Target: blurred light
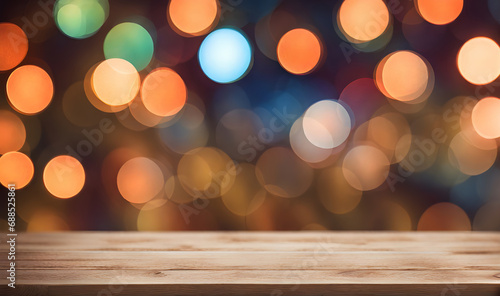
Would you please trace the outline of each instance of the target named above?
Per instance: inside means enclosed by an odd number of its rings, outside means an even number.
[[[234,162],[222,151],[213,147],[201,147],[190,151],[183,155],[178,164],[177,174],[181,184],[186,192],[196,198],[215,198],[224,194],[230,189],[234,182],[236,173]]]
[[[142,231],[157,231],[180,230],[188,230],[192,229],[201,230],[212,230],[219,229],[218,225],[210,211],[200,211],[198,214],[189,216],[189,223],[186,223],[186,218],[189,212],[189,209],[192,209],[192,205],[180,205],[170,202],[166,202],[159,206],[157,206],[159,202],[156,199],[145,204],[137,216],[137,230]]]
[[[493,139],[485,138],[479,134],[474,126],[474,123],[472,117],[472,113],[477,103],[475,99],[471,101],[468,101],[467,105],[461,110],[460,115],[460,123],[461,133],[466,140],[471,144],[480,149],[485,150],[496,150],[498,147],[497,142]],[[476,120],[477,123],[477,117]]]
[[[500,230],[500,171],[497,157],[500,144],[500,98],[494,97],[500,73],[500,52],[491,17],[463,9],[464,0],[413,0],[398,6],[386,0],[344,0],[335,5],[334,28],[344,42],[330,54],[331,39],[320,39],[328,20],[319,20],[331,12],[325,5],[304,8],[279,0],[246,2],[227,15],[227,3],[217,0],[170,0],[151,17],[169,17],[157,34],[147,17],[133,17],[120,25],[122,16],[149,14],[155,5],[129,5],[104,32],[97,33],[108,19],[108,0],[54,0],[54,23],[46,26],[0,23],[0,71],[5,71],[6,101],[13,109],[0,111],[0,172],[0,185],[16,182],[16,188],[23,188],[31,201],[19,205],[19,213],[28,231],[67,230],[72,218],[80,228],[88,224],[85,217],[63,216],[66,205],[56,200],[93,192],[106,200],[108,210],[95,216],[100,226],[145,230],[197,229],[205,227],[240,229],[411,229],[434,196],[418,196],[448,191],[450,203],[434,204],[421,216],[417,229],[470,229],[470,218],[475,214],[473,229]],[[91,143],[99,142],[96,130],[103,115],[121,123],[83,168],[79,156],[59,156],[52,159],[54,149],[64,150],[65,140],[77,139],[81,131]],[[91,54],[72,60],[59,49],[60,58],[48,58],[47,53],[61,44],[42,48],[53,37],[71,43],[104,41],[104,60],[85,71],[95,57]],[[403,182],[402,196],[384,195],[387,177]],[[35,66],[69,61],[74,70],[63,74]],[[446,53],[449,39],[461,40],[454,67]],[[43,161],[42,184],[33,184],[34,166],[31,159]],[[486,0],[493,18],[500,22],[500,0]],[[387,51],[373,72],[372,58],[358,53],[380,51]],[[453,97],[450,92],[472,91],[477,83],[476,97]],[[262,55],[253,56],[253,44],[246,34],[251,34]],[[209,211],[191,212],[207,205],[205,198],[222,198],[210,201]],[[188,70],[196,53],[201,68]],[[257,71],[238,83],[218,85],[237,81],[248,74],[254,63]],[[297,75],[315,72],[324,61],[324,70],[308,77]],[[434,67],[441,76],[434,92]],[[190,85],[190,79],[206,76],[202,83]],[[93,177],[86,175],[94,167],[103,170]],[[83,81],[69,77],[76,73],[86,73]],[[445,53],[435,56],[434,47],[441,46]],[[46,117],[54,117],[48,126],[40,124]],[[36,185],[47,187],[38,197]],[[84,198],[76,201],[80,206],[90,202]],[[393,163],[398,176],[388,173]],[[280,63],[264,63],[263,56]],[[26,62],[29,36],[30,58]],[[203,95],[191,97],[193,89]],[[406,194],[408,201],[395,200]],[[474,25],[484,16],[486,23]],[[159,161],[142,156],[156,155]],[[318,24],[319,31],[306,23]],[[402,22],[393,24],[393,16]],[[460,74],[465,80],[455,81]]]
[[[463,8],[464,0],[415,0],[415,5],[418,11],[423,18],[427,21],[433,24],[438,25],[444,25],[453,22],[460,14]]]
[[[495,162],[497,155],[497,147],[494,140],[490,140],[490,147],[489,149],[476,146],[469,141],[463,132],[459,132],[452,140],[449,147],[448,155],[450,163],[460,170],[463,173],[469,175],[478,175],[488,170]]]
[[[150,62],[153,56],[154,48],[153,40],[147,30],[139,24],[129,22],[125,22],[117,25],[109,31],[104,41],[104,54],[107,59],[120,58],[128,61],[139,71],[143,70]]]
[[[155,60],[162,62],[166,66],[172,67],[192,59],[197,53],[201,40],[198,38],[185,38],[177,33],[167,24],[158,29],[155,45],[155,55],[154,53]]]
[[[264,230],[268,231],[273,230],[289,230],[293,227],[300,229],[298,221],[303,216],[298,216],[296,209],[298,208],[290,208],[290,202],[288,199],[278,198],[266,198],[263,204],[253,213],[245,217],[245,228],[249,230]]]
[[[253,109],[253,110],[260,118],[264,126],[264,130],[274,136],[266,138],[266,143],[273,146],[281,142],[283,139],[288,138],[292,122],[302,114],[304,113],[306,108],[303,106],[310,102],[298,101],[293,94],[287,91],[274,91],[265,95],[266,99],[257,107]],[[285,120],[280,114],[285,113],[289,114]],[[261,130],[260,132],[261,136],[265,133]]]
[[[277,45],[281,36],[282,36],[291,28],[298,27],[298,22],[296,16],[284,9],[280,9],[278,8],[271,13],[261,18],[255,26],[255,35],[256,45],[265,56],[272,60],[277,61]]]
[[[372,146],[366,145],[361,145],[353,148],[346,154],[342,166],[344,177],[351,186],[359,190],[366,191],[374,189],[384,183],[389,173],[389,168],[390,162],[382,151]]]
[[[361,200],[362,192],[349,185],[342,172],[342,167],[334,166],[327,169],[322,170],[318,178],[318,185],[317,190],[322,204],[327,210],[335,214],[345,214],[355,209]]]
[[[159,208],[166,204],[167,204],[168,200],[163,196],[163,193],[160,193],[157,197],[146,203],[142,203],[138,204],[134,203],[129,204],[133,206],[133,207],[142,211],[148,211]]]
[[[164,190],[166,195],[168,199],[175,203],[179,204],[183,204],[193,202],[195,199],[192,195],[188,194],[183,188],[179,180],[178,176],[172,176],[165,181],[165,186]]]
[[[101,164],[101,173],[100,175],[102,182],[101,182],[105,189],[105,194],[116,204],[127,204],[122,197],[119,192],[117,185],[116,178],[120,169],[124,163],[133,158],[142,156],[141,152],[133,148],[129,148],[121,147],[122,148],[117,148],[108,153],[104,158]]]
[[[304,132],[303,117],[301,117],[295,121],[291,128],[289,137],[290,145],[296,155],[303,160],[311,164],[316,164],[321,163],[333,156],[335,152],[339,152],[346,145],[342,145],[336,149],[327,149],[321,148],[311,143],[307,138]]]
[[[193,149],[205,146],[207,144],[209,136],[209,129],[205,120],[204,114],[195,106],[191,104],[186,104],[181,112],[176,116],[179,116],[172,125],[159,128],[158,132],[163,143],[171,150],[179,154],[184,154]]]
[[[149,127],[157,127],[161,124],[173,120],[176,116],[171,116],[165,117],[154,114],[147,109],[144,105],[142,97],[138,96],[130,104],[127,109],[122,112],[116,113],[116,116],[121,123],[126,127],[132,130],[143,130]]]
[[[392,18],[389,18],[389,23],[383,34],[374,39],[369,41],[361,41],[353,38],[345,33],[343,29],[340,25],[338,19],[334,19],[334,27],[335,31],[340,38],[344,41],[349,42],[349,44],[346,43],[340,46],[345,55],[349,50],[345,51],[350,46],[356,53],[365,52],[367,53],[380,51],[386,47],[392,39],[394,31],[394,27],[392,24]],[[377,26],[377,24],[373,23],[371,25]]]
[[[57,26],[63,33],[70,37],[81,39],[91,36],[97,32],[104,23],[108,16],[109,10],[109,5],[108,0],[58,0],[54,5],[54,19]]]
[[[81,191],[85,183],[85,172],[83,167],[78,160],[70,156],[62,155],[63,156],[58,156],[49,161],[45,167],[43,174],[43,179],[45,186],[50,193],[56,197],[64,199],[73,197]]]
[[[4,187],[8,188],[8,184],[14,184],[16,190],[25,187],[31,180],[33,176],[34,172],[34,167],[32,162],[29,157],[22,153],[18,152],[8,152],[0,157],[0,182]]]
[[[85,95],[92,106],[99,110],[103,112],[110,113],[115,113],[125,109],[129,106],[126,104],[118,106],[111,106],[105,103],[99,98],[96,95],[93,85],[93,81],[92,81],[95,70],[102,62],[99,62],[91,67],[87,72],[84,79],[83,83]]]
[[[305,113],[303,119],[303,123],[304,133],[308,140],[314,145],[320,148],[329,149],[337,147],[343,143],[348,138],[351,128],[351,119],[346,109],[339,102],[331,100],[322,100],[309,107]]]
[[[384,219],[388,220],[385,225],[389,225],[386,227],[391,230],[402,231],[409,231],[414,230],[412,226],[412,218],[408,212],[404,207],[397,203],[392,201],[387,200],[382,206],[386,214],[382,214],[388,216]]]
[[[470,220],[467,215],[461,208],[454,204],[446,202],[442,202],[433,205],[426,209],[426,210],[422,215],[418,223],[417,230],[438,231],[471,231],[471,225]]]
[[[392,99],[388,100],[389,105],[394,109],[399,112],[405,114],[416,114],[421,111],[427,106],[428,100],[427,100],[433,89],[433,84],[432,82],[432,86],[427,88],[427,93],[424,94],[418,98],[412,101],[406,102]]]
[[[363,221],[363,229],[370,230],[385,230],[408,231],[413,230],[412,225],[412,220],[406,209],[398,203],[382,195],[378,195],[376,199],[369,201],[372,204],[364,205],[364,212],[359,215],[359,211],[354,212],[358,214],[357,219]]]
[[[460,115],[459,122],[459,126],[461,130],[461,134],[468,143],[482,150],[493,150],[497,148],[497,144],[495,140],[483,137],[479,134],[474,126],[474,123],[472,118],[472,114],[475,106],[478,102],[475,98],[469,97],[464,97],[462,102],[463,106],[461,110],[455,106],[455,112]],[[477,123],[479,121],[475,118]]]
[[[25,127],[23,123],[16,115],[9,111],[4,110],[0,110],[0,137],[2,140],[0,143],[0,154],[4,154],[11,151],[16,151],[22,148],[25,142],[26,138],[26,131]]]
[[[349,83],[342,91],[339,97],[338,101],[346,104],[352,110],[354,117],[352,121],[359,125],[360,124],[370,119],[374,112],[387,102],[386,97],[376,88],[375,81],[371,78],[360,78]]]
[[[481,196],[482,192],[488,190],[487,186],[480,176],[475,176],[469,177],[466,180],[460,183],[456,184],[451,188],[449,196],[450,196],[449,201],[459,206],[463,209],[468,213],[475,213],[479,208],[483,204],[487,198]],[[479,190],[479,186],[484,185],[484,190]]]
[[[412,137],[410,128],[407,121],[401,114],[393,112],[387,112],[373,118],[359,127],[356,131],[354,135],[353,141],[360,144],[368,142],[373,144],[385,154],[392,164],[402,161],[406,156],[410,150]]]
[[[409,141],[411,140],[411,144],[408,151],[402,160],[399,161],[399,169],[404,172],[411,172],[412,174],[416,172],[421,172],[425,171],[433,166],[438,158],[439,152],[444,152],[439,149],[434,149],[439,147],[434,145],[438,144],[434,141],[434,137],[426,133],[431,133],[430,131],[426,131],[424,136],[416,133],[407,136]],[[446,135],[441,136],[446,139]],[[438,136],[437,139],[442,140]],[[406,141],[405,137],[403,140]],[[403,175],[407,173],[402,173]]]
[[[135,98],[139,91],[140,83],[140,77],[137,71],[132,64],[125,60],[116,58],[115,58],[102,61],[95,69],[92,75],[91,82],[92,87],[95,94],[101,101],[110,106],[120,106],[130,103]]]
[[[18,68],[11,73],[7,81],[7,85],[6,90],[9,101],[16,110],[21,113],[31,115],[38,113],[45,109],[51,101],[53,96],[54,90],[51,77],[42,68],[32,65],[26,65]]]
[[[262,187],[258,181],[255,174],[255,166],[247,163],[242,163],[238,165],[238,173],[236,176],[233,186],[225,193],[221,197],[223,202],[227,209],[236,215],[242,216],[246,216],[252,213],[262,205],[266,196],[266,191]]]
[[[450,191],[450,201],[463,208],[466,212],[471,214],[476,212],[485,202],[496,202],[500,201],[500,186],[497,185],[500,181],[500,168],[492,167],[491,169],[480,175],[474,176],[467,176],[466,180],[453,186]]]
[[[401,101],[412,103],[425,95],[428,89],[433,83],[430,79],[432,70],[420,55],[410,51],[397,51],[386,56],[378,65],[376,71],[376,82],[381,92],[390,98]]]
[[[167,14],[173,28],[178,30],[188,36],[200,36],[206,34],[217,24],[220,13],[220,5],[217,0],[191,0],[187,1],[183,0],[171,0],[169,4]]]
[[[489,202],[482,206],[476,213],[473,222],[473,227],[472,225],[473,230],[482,231],[500,231],[500,215],[497,213],[500,213],[500,203],[498,200],[493,202]]]
[[[183,80],[176,72],[169,68],[162,67],[154,70],[146,76],[141,87],[141,96],[145,107],[152,113],[158,116],[171,116],[179,112],[186,102],[187,92],[185,84]]]
[[[10,23],[0,23],[0,40],[3,40],[0,43],[0,71],[4,71],[9,70],[15,67],[20,64],[25,57],[27,53],[28,49],[28,40],[26,35],[22,29],[18,26],[14,24]]]
[[[117,175],[117,183],[118,189],[123,198],[132,203],[146,203],[154,198],[164,189],[164,176],[159,166],[151,159],[143,157],[136,157],[126,162],[120,169]]]
[[[390,156],[394,155],[393,154],[399,138],[397,127],[387,118],[382,116],[378,116],[373,118],[369,121],[367,133],[368,138],[380,145],[381,147],[391,151]],[[407,131],[409,133],[409,126]],[[394,114],[397,116],[397,113]],[[404,123],[404,117],[403,120]],[[409,144],[408,147],[409,150]]]
[[[69,231],[70,229],[68,225],[65,220],[56,214],[53,210],[45,208],[37,209],[31,216],[28,222],[27,228],[27,232],[42,232],[65,231]]]
[[[320,224],[315,223],[311,223],[303,227],[301,230],[308,231],[327,231],[328,229],[328,228]]]
[[[489,38],[485,37],[476,37],[467,41],[461,48],[458,54],[457,61],[458,68],[462,76],[470,83],[478,85],[484,85],[493,82],[500,74],[500,48],[496,42]]]
[[[242,78],[249,70],[253,59],[251,46],[246,36],[240,30],[229,28],[222,28],[210,33],[203,41],[200,47],[198,55],[200,65],[204,73],[212,80],[219,83],[229,83],[234,82]]]
[[[406,12],[402,21],[402,32],[405,38],[410,44],[413,49],[420,52],[431,51],[435,48],[438,43],[442,41],[448,31],[447,26],[437,26],[430,23],[421,17],[417,9],[413,8]]]
[[[179,207],[173,203],[169,202],[165,203],[158,207],[153,206],[150,210],[149,203],[158,203],[154,199],[144,206],[137,216],[137,231],[155,231],[178,230],[188,230],[188,226],[183,219],[182,213],[179,209]]]
[[[408,122],[401,114],[395,113],[387,113],[375,118],[377,119],[369,124],[368,131],[369,137],[379,144],[382,150],[387,156],[391,163],[394,163],[402,161],[410,151],[412,140],[412,134]],[[386,124],[391,125],[395,128],[395,134],[388,134],[384,128]]]
[[[480,100],[474,107],[472,111],[472,123],[474,128],[477,133],[483,137],[488,139],[492,139],[500,137],[500,99],[495,97],[488,97]]]
[[[119,122],[126,128],[132,131],[141,132],[155,126],[160,122],[159,117],[151,113],[143,106],[135,109],[136,111],[132,112],[132,109],[128,108],[115,114]],[[131,105],[137,105],[141,98],[137,98],[137,99],[133,101]],[[141,110],[138,113],[137,110]]]
[[[427,170],[421,175],[416,175],[416,178],[423,180],[427,185],[434,186],[441,188],[445,188],[453,186],[466,180],[471,177],[464,174],[458,169],[450,163],[446,154],[447,153],[439,153],[433,166],[431,170]],[[454,202],[452,197],[450,197],[450,201]]]
[[[321,58],[323,49],[322,50],[322,45],[318,37],[310,31],[302,28],[298,28],[287,32],[281,38],[277,46],[277,53],[278,61],[284,69],[293,74],[307,74],[313,71],[317,66]]]
[[[297,197],[303,194],[310,186],[313,180],[313,170],[305,163],[300,159],[289,149],[282,147],[274,147],[265,151],[258,160],[256,166],[256,173],[259,183],[270,193],[282,197]]]
[[[102,114],[90,103],[85,94],[84,85],[83,81],[78,81],[69,86],[64,93],[62,100],[62,106],[65,117],[69,121],[77,126],[83,127],[87,127],[97,125],[102,116]]]
[[[360,43],[370,41],[382,35],[389,25],[390,15],[387,7],[383,0],[345,0],[342,4],[338,12],[337,21],[339,28],[348,40],[353,43]]]

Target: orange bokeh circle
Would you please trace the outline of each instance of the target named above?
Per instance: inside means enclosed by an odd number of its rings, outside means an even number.
[[[179,112],[183,107],[186,101],[187,95],[187,90],[183,79],[172,69],[163,67],[155,70],[148,74],[144,80],[141,89],[141,95],[142,101],[147,110],[158,116],[171,116]]]
[[[318,37],[310,31],[302,28],[298,28],[287,32],[281,38],[277,47],[277,51],[278,61],[284,69],[293,74],[307,74],[313,71],[318,64],[322,55],[322,45]]]
[[[220,6],[218,0],[171,0],[169,4],[167,14],[169,22],[172,28],[183,35],[192,36],[200,36],[209,32],[218,22],[220,11]]]
[[[419,13],[424,19],[430,23],[437,25],[442,25],[450,23],[454,21],[460,14],[463,8],[464,0],[416,0],[415,5]]]
[[[32,162],[30,158],[24,154],[20,152],[10,152],[5,154],[0,157],[0,182],[3,186],[8,187],[10,183],[14,185],[16,190],[25,187],[31,180],[33,176],[34,172],[34,167]]]
[[[26,138],[26,130],[24,125],[22,121],[16,115],[11,112],[4,110],[0,110],[0,137],[3,141],[0,141],[0,155],[12,151],[16,151],[22,148],[25,142]]]
[[[32,115],[40,112],[48,106],[52,99],[54,91],[52,80],[48,73],[40,67],[32,65],[26,65],[18,68],[11,73],[8,79],[6,88],[8,98],[10,103],[18,112],[29,115]]]
[[[50,193],[56,197],[64,199],[71,198],[80,192],[84,185],[85,181],[85,172],[83,167],[78,160],[70,156],[62,155],[63,156],[58,156],[49,161],[45,167],[43,174],[43,179],[45,186]]]
[[[25,57],[27,53],[28,49],[28,40],[26,35],[22,29],[18,26],[14,24],[10,23],[0,23],[0,40],[3,40],[0,43],[0,71],[4,71],[9,70],[15,67],[20,64]]]

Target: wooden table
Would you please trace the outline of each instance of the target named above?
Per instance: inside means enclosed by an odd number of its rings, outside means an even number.
[[[69,232],[65,233],[20,233],[17,238],[16,271],[17,289],[7,288],[6,276],[2,276],[0,295],[196,295],[207,294],[230,295],[482,295],[500,295],[500,233],[484,232],[167,232]],[[0,243],[2,268],[7,266],[7,243]]]

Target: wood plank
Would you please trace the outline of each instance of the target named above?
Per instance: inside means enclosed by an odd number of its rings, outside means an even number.
[[[335,270],[313,270],[304,268],[286,271],[278,270],[200,270],[179,269],[173,270],[152,269],[122,270],[118,269],[96,270],[68,269],[34,270],[19,270],[19,284],[38,285],[45,283],[52,285],[62,285],[70,283],[74,285],[87,285],[92,278],[92,284],[105,285],[115,281],[128,285],[183,284],[187,285],[198,284],[227,284],[277,284],[294,285],[303,283],[316,284],[379,284],[383,285],[400,284],[440,284],[444,285],[453,283],[468,284],[499,284],[500,279],[495,277],[490,270],[471,270],[449,269],[433,270],[391,269],[359,270],[355,269]]]
[[[227,252],[219,251],[215,252],[191,251],[142,251],[138,252],[130,251],[79,251],[75,252],[67,251],[59,251],[58,253],[46,252],[21,252],[18,257],[20,269],[62,269],[66,268],[81,269],[109,269],[109,265],[118,266],[122,269],[222,269],[246,269],[279,270],[300,269],[302,265],[313,264],[315,269],[344,269],[348,268],[363,269],[386,269],[395,268],[387,263],[392,260],[398,262],[397,269],[458,269],[477,270],[500,269],[500,254],[456,254],[445,252],[383,252],[365,252],[361,251],[349,252],[325,252],[321,253],[309,252],[261,252],[233,251]]]
[[[211,251],[224,250],[268,251],[274,249],[282,251],[303,251],[321,249],[329,249],[340,251],[370,250],[375,251],[433,251],[437,246],[441,251],[474,252],[479,249],[483,252],[496,252],[500,243],[500,236],[490,232],[457,232],[451,237],[438,232],[344,232],[281,232],[277,240],[275,232],[233,232],[229,235],[218,232],[174,232],[168,233],[148,232],[134,232],[133,236],[126,232],[116,232],[111,236],[106,232],[79,232],[77,233],[68,233],[62,236],[57,233],[50,233],[44,234],[32,233],[28,236],[21,236],[19,250],[28,251],[34,248],[38,251],[45,250],[107,250],[160,251],[164,250],[173,251]],[[6,249],[6,245],[0,245],[0,250]]]
[[[36,279],[27,281],[20,285],[19,291],[32,290],[34,294],[25,295],[113,295],[115,291],[121,291],[118,295],[205,295],[210,294],[227,295],[378,295],[372,293],[384,293],[380,295],[499,295],[499,284],[485,283],[490,273],[483,271],[466,272],[462,271],[431,272],[427,271],[388,271],[372,272],[347,270],[343,271],[301,271],[297,273],[250,271],[237,272],[227,271],[206,272],[182,270],[178,271],[157,271],[145,273],[141,271],[89,271],[53,270],[51,271],[27,271],[18,276]],[[467,281],[449,280],[451,278],[467,278]],[[50,286],[41,282],[50,282]],[[158,293],[151,293],[156,289]]]
[[[500,295],[500,234],[492,232],[167,232],[69,232],[65,233],[20,233],[17,242],[17,295],[195,295],[206,294],[229,295],[463,295]],[[12,289],[6,287],[6,278],[0,279],[0,295],[12,295]],[[4,256],[0,256],[2,267],[9,263]],[[6,244],[0,244],[0,250],[6,252]]]

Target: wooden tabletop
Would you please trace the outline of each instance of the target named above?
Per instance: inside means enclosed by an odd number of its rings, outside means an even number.
[[[229,295],[476,295],[500,295],[500,233],[486,232],[166,232],[68,232],[64,233],[20,233],[16,245],[16,289],[8,288],[5,275],[1,277],[0,295],[197,295],[206,294]],[[6,242],[0,244],[2,268],[8,267]]]

